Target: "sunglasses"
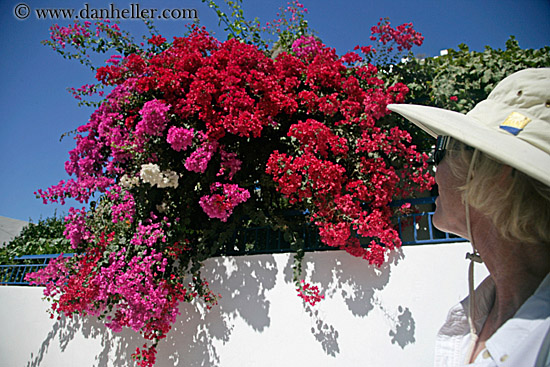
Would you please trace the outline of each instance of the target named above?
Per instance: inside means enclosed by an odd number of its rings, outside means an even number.
[[[440,135],[437,138],[434,150],[431,155],[431,157],[428,162],[435,165],[435,166],[439,165],[445,156],[447,150],[449,150],[449,145],[452,138],[449,136]],[[473,151],[474,149],[473,147],[463,144],[462,145],[463,149]]]
[[[432,163],[437,166],[443,159],[445,155],[448,146],[451,139],[450,136],[445,136],[441,135],[437,137],[436,144],[434,150],[431,155],[431,158],[429,162]]]

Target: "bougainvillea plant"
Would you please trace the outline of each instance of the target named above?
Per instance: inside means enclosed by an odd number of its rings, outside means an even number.
[[[77,256],[52,261],[48,267],[30,276],[35,284],[45,284],[45,293],[53,303],[52,314],[99,316],[114,332],[126,327],[142,334],[150,342],[134,354],[141,366],[154,365],[157,343],[166,336],[178,314],[178,303],[201,299],[209,308],[217,303],[219,296],[212,293],[200,273],[201,262],[235,245],[236,231],[264,225],[281,232],[301,255],[303,226],[314,227],[325,245],[338,248],[380,267],[390,251],[402,243],[391,223],[390,201],[430,187],[433,181],[427,168],[426,155],[419,153],[411,143],[409,134],[391,122],[386,105],[403,100],[408,88],[402,84],[386,86],[373,65],[363,62],[363,56],[352,51],[341,57],[314,37],[298,36],[291,48],[271,58],[272,53],[234,38],[221,42],[195,26],[188,35],[169,42],[160,35],[151,36],[143,49],[131,44],[130,51],[111,57],[105,65],[96,69],[96,80],[111,89],[87,123],[77,128],[76,143],[64,168],[72,178],[37,193],[45,201],[62,202],[68,197],[78,200],[84,207],[69,209],[65,234]],[[99,36],[89,22],[78,26],[54,28],[51,44],[58,48],[83,46],[83,38]],[[295,280],[299,296],[312,305],[324,298],[318,288],[300,279],[301,259],[298,255]]]

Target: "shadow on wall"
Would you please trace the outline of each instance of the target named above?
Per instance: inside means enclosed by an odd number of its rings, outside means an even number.
[[[132,359],[131,354],[134,353],[138,345],[143,345],[143,339],[131,330],[126,330],[117,334],[106,328],[103,323],[94,318],[84,318],[77,316],[70,318],[62,316],[57,319],[51,330],[46,337],[36,355],[32,354],[30,360],[27,364],[27,367],[38,367],[42,365],[42,362],[51,345],[59,340],[59,350],[63,353],[77,335],[81,335],[86,339],[100,340],[102,349],[95,359],[97,363],[92,367],[109,366],[109,360],[113,359],[113,365],[118,366],[129,366]]]
[[[404,257],[402,250],[398,249],[391,253],[387,262],[380,268],[368,265],[365,261],[354,258],[343,252],[331,253],[326,253],[322,256],[310,254],[306,255],[308,267],[304,271],[312,282],[320,285],[321,289],[325,289],[325,298],[333,298],[339,296],[343,299],[348,309],[354,316],[364,318],[376,307],[385,315],[387,322],[391,325],[389,335],[393,344],[397,344],[403,349],[406,345],[414,343],[415,322],[411,312],[407,307],[399,306],[396,311],[388,310],[376,296],[376,292],[383,290],[390,280],[392,266],[396,266]],[[317,329],[312,331],[317,340],[321,343],[325,352],[329,355],[335,356],[339,352],[338,341],[338,331],[318,317],[318,311],[310,311],[311,316],[317,321]],[[291,281],[292,277],[291,266],[287,266],[285,272],[285,281]]]
[[[393,319],[394,321],[394,329],[390,330],[389,334],[392,338],[392,344],[398,344],[402,349],[407,345],[415,342],[414,334],[415,330],[415,323],[411,313],[409,309],[399,306],[398,311],[397,320]]]
[[[180,309],[181,313],[167,338],[158,345],[158,364],[176,366],[185,361],[185,366],[220,366],[220,356],[213,341],[225,343],[230,341],[236,320],[241,319],[256,332],[261,333],[271,326],[270,310],[271,304],[267,292],[281,285],[293,290],[292,272],[293,256],[278,263],[273,255],[256,255],[252,256],[209,259],[201,274],[209,281],[213,290],[223,296],[219,304],[208,312],[198,304],[181,304]],[[321,287],[327,299],[341,297],[352,316],[364,318],[377,307],[384,314],[390,327],[389,333],[392,343],[404,348],[415,341],[415,321],[408,307],[400,306],[395,310],[387,309],[377,297],[376,292],[382,290],[389,282],[391,270],[403,257],[402,251],[395,251],[387,264],[378,269],[341,251],[307,253],[304,263],[304,275],[308,281]],[[97,366],[113,365],[117,367],[128,366],[135,349],[144,344],[144,339],[130,330],[114,334],[96,319],[75,317],[71,319],[62,317],[53,326],[36,355],[32,355],[27,367],[38,367],[50,345],[59,339],[61,352],[80,332],[87,339],[101,340],[101,350],[96,357]],[[303,305],[305,312],[312,321],[311,333],[327,355],[334,356],[340,353],[338,329],[321,317],[317,306]],[[290,297],[301,302],[292,291]]]
[[[185,366],[193,367],[198,366],[219,366],[220,362],[219,355],[212,341],[216,340],[224,343],[229,342],[233,331],[234,320],[240,318],[255,331],[261,332],[270,326],[270,302],[265,293],[275,287],[277,278],[277,263],[272,255],[259,255],[257,256],[214,258],[200,273],[209,281],[214,292],[222,294],[222,298],[217,306],[208,311],[204,310],[200,305],[185,304],[180,307],[182,314],[167,338],[166,342],[159,346],[159,357],[171,359],[170,365],[178,366],[180,362],[185,361]]]

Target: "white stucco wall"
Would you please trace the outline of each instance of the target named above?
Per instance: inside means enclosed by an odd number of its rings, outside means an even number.
[[[453,244],[404,247],[392,260],[392,264],[380,270],[373,269],[364,262],[341,252],[322,252],[305,254],[310,266],[306,269],[308,280],[323,288],[326,299],[314,307],[307,306],[297,297],[292,281],[292,255],[286,254],[215,258],[206,262],[203,275],[210,280],[213,291],[223,295],[220,305],[206,313],[191,305],[182,305],[181,314],[168,338],[159,345],[157,366],[218,366],[227,367],[258,366],[347,366],[431,366],[435,335],[449,308],[467,294],[467,263],[463,257],[470,248],[468,243]],[[144,342],[131,331],[114,335],[97,321],[77,319],[50,320],[46,312],[48,305],[42,298],[41,289],[29,287],[0,287],[0,367],[45,367],[130,366],[131,354]],[[476,284],[488,274],[483,266],[476,266]]]

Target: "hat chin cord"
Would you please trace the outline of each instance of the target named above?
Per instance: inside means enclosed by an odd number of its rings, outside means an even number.
[[[470,345],[468,350],[466,364],[469,364],[478,339],[478,331],[475,324],[475,303],[474,280],[474,262],[482,263],[483,262],[475,247],[474,240],[471,229],[470,214],[468,199],[466,190],[464,201],[465,199],[465,211],[467,232],[472,246],[472,253],[466,253],[466,259],[470,260],[468,272],[469,299],[468,320],[471,338]],[[469,167],[466,182],[467,185],[471,180],[473,175],[473,170],[479,151],[475,149],[472,156]]]

